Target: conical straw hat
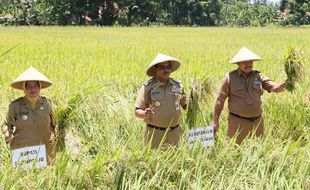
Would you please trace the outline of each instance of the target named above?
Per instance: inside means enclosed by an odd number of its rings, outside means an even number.
[[[52,86],[52,82],[44,75],[31,66],[24,72],[15,79],[11,84],[11,85],[13,88],[23,90],[24,88],[24,83],[27,81],[39,81],[41,86],[41,89],[49,87],[51,84]]]
[[[173,72],[178,69],[181,63],[180,62],[180,61],[175,58],[171,57],[170,56],[159,53],[152,62],[151,62],[146,71],[146,74],[149,76],[154,76],[154,73],[152,71],[152,67],[160,63],[169,62],[172,64],[172,71],[170,72]]]
[[[261,60],[261,57],[254,53],[248,49],[244,47],[242,47],[236,55],[235,55],[231,61],[232,64],[245,61],[257,61]]]

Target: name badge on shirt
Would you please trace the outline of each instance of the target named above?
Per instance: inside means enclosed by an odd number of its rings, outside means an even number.
[[[154,95],[159,95],[160,93],[160,91],[152,91],[151,94]]]

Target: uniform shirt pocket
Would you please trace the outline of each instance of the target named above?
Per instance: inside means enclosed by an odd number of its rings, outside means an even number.
[[[260,81],[256,80],[255,79],[252,86],[254,90],[254,92],[256,92],[260,95],[264,94],[263,93],[262,83]]]
[[[163,95],[162,92],[158,91],[152,91],[151,94],[151,99],[153,102],[156,101],[161,101],[163,99]]]
[[[245,96],[246,90],[244,84],[241,82],[234,82],[236,83],[232,83],[231,90],[232,93],[237,96],[243,96],[241,97]]]

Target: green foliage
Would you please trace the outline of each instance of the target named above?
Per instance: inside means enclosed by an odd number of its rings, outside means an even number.
[[[294,26],[305,25],[310,24],[310,1],[306,0],[281,0],[280,5],[280,10],[281,10],[279,22],[283,25],[296,25]]]
[[[255,2],[251,4],[246,1],[234,0],[227,0],[223,5],[223,10],[221,16],[221,25],[225,25],[250,26],[264,26],[270,24],[275,23],[276,17],[277,6],[269,3],[263,2]]]
[[[0,0],[0,15],[4,16],[9,14],[13,16],[12,20],[4,18],[0,20],[0,24],[31,25],[97,25],[146,26],[154,24],[193,26],[223,26],[227,25],[240,26],[262,26],[277,23],[277,16],[278,6],[265,1],[255,1],[251,3],[245,0],[162,0],[158,1],[150,0],[86,0],[73,0]],[[293,9],[287,18],[283,19],[280,23],[284,24],[289,24],[293,22],[298,22],[298,24],[306,24],[310,22],[304,20],[309,18],[309,4],[305,3],[297,3],[293,4],[281,2],[280,9],[283,10],[288,6]]]

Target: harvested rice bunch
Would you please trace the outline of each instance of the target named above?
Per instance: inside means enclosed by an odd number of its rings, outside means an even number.
[[[301,81],[304,74],[303,60],[302,57],[302,51],[298,49],[290,47],[287,53],[284,63],[284,67],[287,77],[287,81],[285,87],[287,91],[292,92],[295,88],[297,83]]]
[[[189,103],[186,121],[189,125],[189,128],[194,128],[197,124],[199,118],[197,117],[203,117],[198,115],[202,112],[201,111],[200,104],[205,104],[205,102],[212,93],[213,91],[213,87],[211,78],[207,76],[206,76],[201,79],[195,79],[191,82],[191,86],[189,99]]]

